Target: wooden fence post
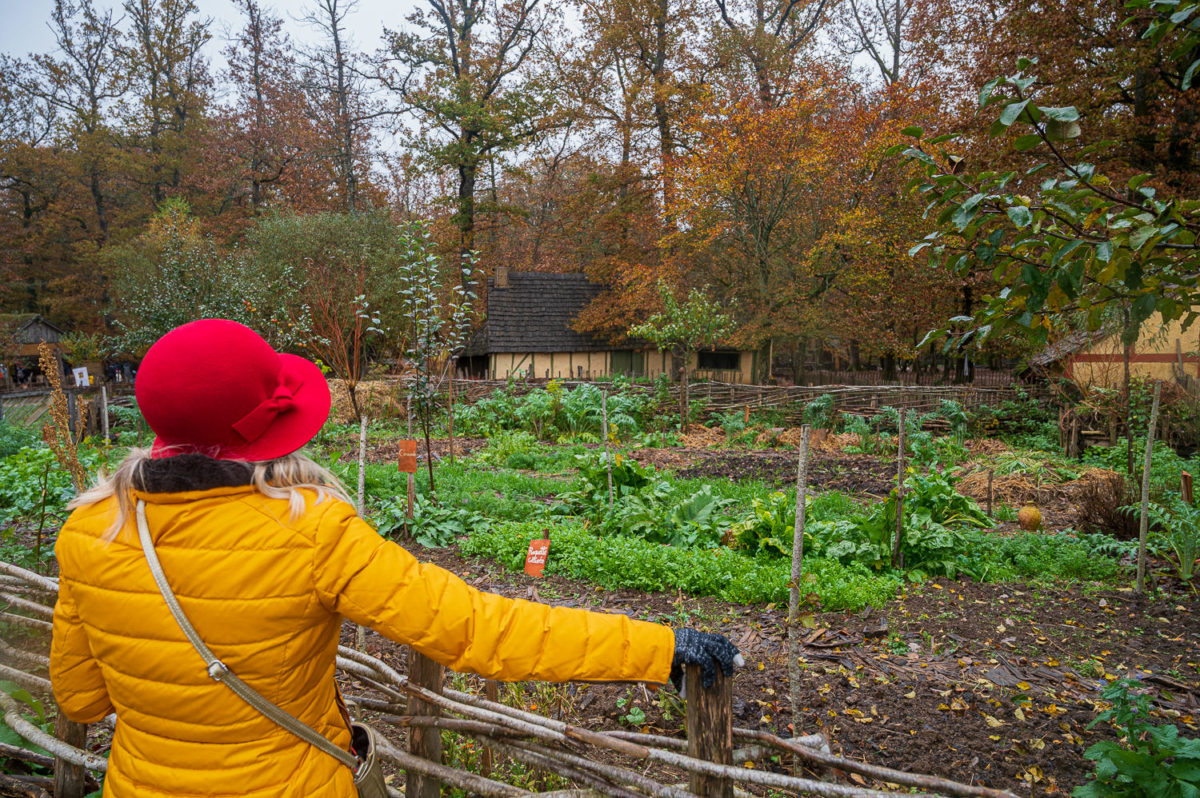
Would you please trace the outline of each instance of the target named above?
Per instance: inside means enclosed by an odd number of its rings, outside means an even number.
[[[74,438],[79,438],[79,418],[77,397],[74,392],[66,392],[68,419],[68,432]]]
[[[102,423],[103,438],[106,445],[110,444],[110,433],[108,411],[108,405],[107,388],[103,384],[101,387],[101,400],[100,411]]]
[[[1144,593],[1147,551],[1149,487],[1153,445],[1160,404],[1161,381],[1156,380],[1155,384],[1147,436],[1141,493],[1138,555],[1137,559],[1136,588],[1138,593]]]
[[[896,525],[891,561],[894,568],[903,568],[901,549],[903,534],[903,512],[904,490],[905,432],[905,411],[903,407],[898,410],[899,419],[898,430]]]
[[[607,408],[607,392],[605,389],[602,393],[602,437],[603,439],[607,477],[608,498],[610,510],[613,506],[614,500],[614,491],[612,473],[612,461],[610,453]]]
[[[82,798],[86,793],[86,784],[87,770],[82,766],[72,764],[56,756],[54,763],[54,785],[53,795],[57,798]],[[63,742],[80,749],[86,749],[87,725],[71,722],[60,712],[55,723],[55,736]]]
[[[485,777],[490,777],[495,767],[493,750],[485,745],[482,755],[481,763],[480,767],[481,775]],[[486,679],[484,687],[484,696],[487,701],[498,702],[498,682],[491,679]]]
[[[702,685],[700,666],[690,665],[686,667],[686,718],[688,753],[690,757],[718,764],[731,765],[733,749],[732,740],[731,679],[724,676],[718,667],[714,685],[706,690]],[[689,791],[705,798],[733,798],[733,785],[729,780],[717,777],[692,774],[689,783]]]
[[[440,693],[444,676],[444,667],[409,647],[409,678],[413,684]],[[409,752],[440,765],[442,754],[441,733],[439,729],[413,726],[409,732]],[[442,784],[439,780],[408,771],[405,795],[409,798],[439,798]],[[441,712],[436,706],[411,696],[408,700],[408,710],[411,715],[438,716]]]

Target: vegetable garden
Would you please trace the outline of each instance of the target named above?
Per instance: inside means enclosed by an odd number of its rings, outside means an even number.
[[[395,469],[396,440],[410,436],[405,418],[383,418],[368,427],[364,480],[367,516],[380,531],[485,590],[721,632],[740,646],[749,666],[733,678],[733,725],[782,738],[822,733],[834,752],[849,758],[1023,794],[1119,795],[1124,782],[1159,778],[1165,794],[1187,795],[1197,758],[1195,702],[1200,676],[1193,570],[1200,541],[1200,514],[1180,497],[1180,475],[1200,467],[1159,442],[1149,472],[1148,589],[1134,590],[1139,475],[1124,475],[1124,446],[1092,447],[1075,460],[1057,454],[1057,418],[1035,397],[970,411],[946,401],[931,413],[846,414],[824,396],[798,407],[712,411],[695,391],[692,426],[680,432],[676,400],[665,389],[635,390],[620,381],[568,388],[552,382],[523,393],[502,389],[455,410],[453,440],[439,415],[416,482],[414,515],[407,517],[407,476]],[[0,560],[53,575],[52,541],[75,487],[32,430],[0,426],[0,508],[5,524]],[[591,728],[678,737],[684,721],[683,705],[671,689],[650,692],[622,685],[507,686],[501,699],[509,705]],[[787,608],[796,517],[798,432],[792,418],[818,427],[808,462],[798,628],[800,680],[789,675]],[[350,486],[358,480],[359,425],[330,422],[309,449]],[[84,439],[79,460],[93,476],[144,439],[134,411],[113,418],[113,442]],[[47,635],[12,620],[23,612],[9,597],[1,630],[6,652],[45,652]],[[482,748],[445,730],[445,763],[478,772]],[[509,758],[490,778],[544,791],[548,776]],[[751,767],[784,774],[792,764],[780,750],[739,750]],[[522,573],[529,541],[550,538],[544,578]],[[829,780],[863,788],[890,789],[886,780],[848,771]],[[9,680],[4,689],[53,722],[34,696]],[[365,650],[386,660],[399,647],[371,634]],[[1028,505],[1040,509],[1040,528],[1023,530],[1017,516]],[[6,758],[9,767],[35,778],[46,771]],[[896,464],[902,422],[905,461],[898,480]],[[28,745],[6,729],[3,745]],[[892,556],[900,511],[900,559]],[[89,744],[103,755],[103,730]]]

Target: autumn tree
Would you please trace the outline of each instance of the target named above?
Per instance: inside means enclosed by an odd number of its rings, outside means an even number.
[[[368,337],[371,328],[390,331],[401,328],[404,314],[396,298],[403,251],[402,231],[387,212],[378,210],[349,213],[325,213],[264,215],[248,237],[247,246],[252,252],[248,267],[263,283],[277,286],[283,305],[282,314],[260,318],[260,327],[298,330],[306,350],[329,366],[346,383],[355,415],[362,416],[356,390],[370,355],[388,344],[381,336]]]
[[[732,63],[735,75],[744,68],[749,83],[755,86],[760,104],[768,107],[781,100],[778,93],[795,79],[800,50],[818,31],[833,3],[827,0],[714,0],[723,25],[718,36],[718,47],[725,50],[724,57]]]
[[[222,193],[221,202],[246,209],[255,216],[268,206],[285,202],[291,207],[308,207],[318,186],[307,174],[317,145],[299,75],[292,43],[282,31],[282,19],[273,15],[256,0],[239,0],[238,5],[245,22],[224,51],[228,64],[227,80],[234,91],[233,102],[214,117],[208,147],[221,166],[210,189]]]
[[[195,0],[125,0],[124,8],[132,30],[123,53],[133,79],[131,105],[125,123],[144,159],[140,181],[148,188],[151,201],[155,207],[169,195],[178,193],[196,163],[196,137],[205,123],[205,111],[211,94],[211,77],[202,50],[210,37],[210,20],[200,17]]]
[[[541,134],[554,112],[554,92],[534,71],[531,56],[547,22],[547,11],[539,0],[503,0],[494,4],[477,0],[428,0],[429,9],[420,8],[408,17],[409,30],[388,31],[377,75],[403,105],[398,111],[412,111],[421,127],[418,149],[434,167],[452,170],[457,178],[454,221],[459,231],[459,249],[464,256],[475,249],[476,197],[482,168],[488,159],[508,153]]]
[[[353,212],[369,205],[364,202],[363,179],[368,167],[368,145],[372,112],[368,107],[363,78],[363,66],[346,29],[346,18],[355,10],[356,0],[317,0],[304,19],[321,34],[323,41],[307,52],[303,66],[305,90],[309,93],[311,114],[322,138],[317,152],[331,167],[342,210]]]
[[[469,342],[476,295],[471,287],[477,279],[473,255],[464,259],[456,273],[445,267],[424,224],[415,222],[402,236],[396,299],[399,303],[401,321],[395,329],[396,340],[401,341],[408,372],[406,388],[411,411],[416,413],[426,444],[426,453],[431,453],[431,427],[442,390],[452,378],[456,360]],[[435,489],[431,454],[426,455],[431,495]],[[451,414],[451,441],[453,445],[453,418]]]
[[[61,245],[55,247],[56,229],[47,234],[44,217],[58,190],[57,172],[62,166],[61,160],[48,153],[57,115],[51,103],[22,89],[21,80],[27,70],[23,62],[0,55],[0,275],[3,279],[0,296],[8,308],[44,312],[48,310],[45,288],[50,259],[62,252]]]
[[[59,113],[60,136],[71,142],[80,178],[85,183],[92,208],[84,222],[97,246],[108,240],[110,220],[115,136],[108,123],[109,106],[123,97],[129,86],[128,70],[121,57],[121,36],[112,18],[112,10],[98,11],[90,0],[74,3],[69,0],[56,0],[50,23],[58,53],[32,55],[33,74],[24,82],[25,91],[49,104]]]

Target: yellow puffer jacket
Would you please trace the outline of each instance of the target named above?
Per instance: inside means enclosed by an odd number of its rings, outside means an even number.
[[[215,655],[265,697],[347,749],[350,735],[339,708],[334,679],[336,649],[343,616],[413,647],[449,668],[503,680],[667,680],[675,642],[670,628],[626,618],[503,598],[473,589],[449,572],[417,561],[401,547],[380,537],[345,502],[308,495],[308,512],[293,521],[286,501],[268,498],[246,484],[178,492],[140,492],[161,563],[186,614]],[[114,499],[77,509],[63,527],[56,546],[61,578],[54,622],[51,674],[55,697],[69,719],[92,723],[115,711],[117,719],[104,795],[114,798],[184,796],[354,796],[348,768],[272,723],[207,675],[201,659],[182,634],[157,589],[140,548],[132,517],[110,544],[102,539],[115,514]]]

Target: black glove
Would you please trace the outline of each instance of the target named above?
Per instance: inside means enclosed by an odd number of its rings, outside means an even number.
[[[736,647],[725,637],[721,635],[684,628],[675,630],[675,651],[669,678],[674,686],[682,693],[683,689],[684,665],[700,665],[703,688],[708,688],[712,686],[715,679],[716,668],[718,664],[726,677],[732,675],[734,668],[744,665],[744,660]]]

